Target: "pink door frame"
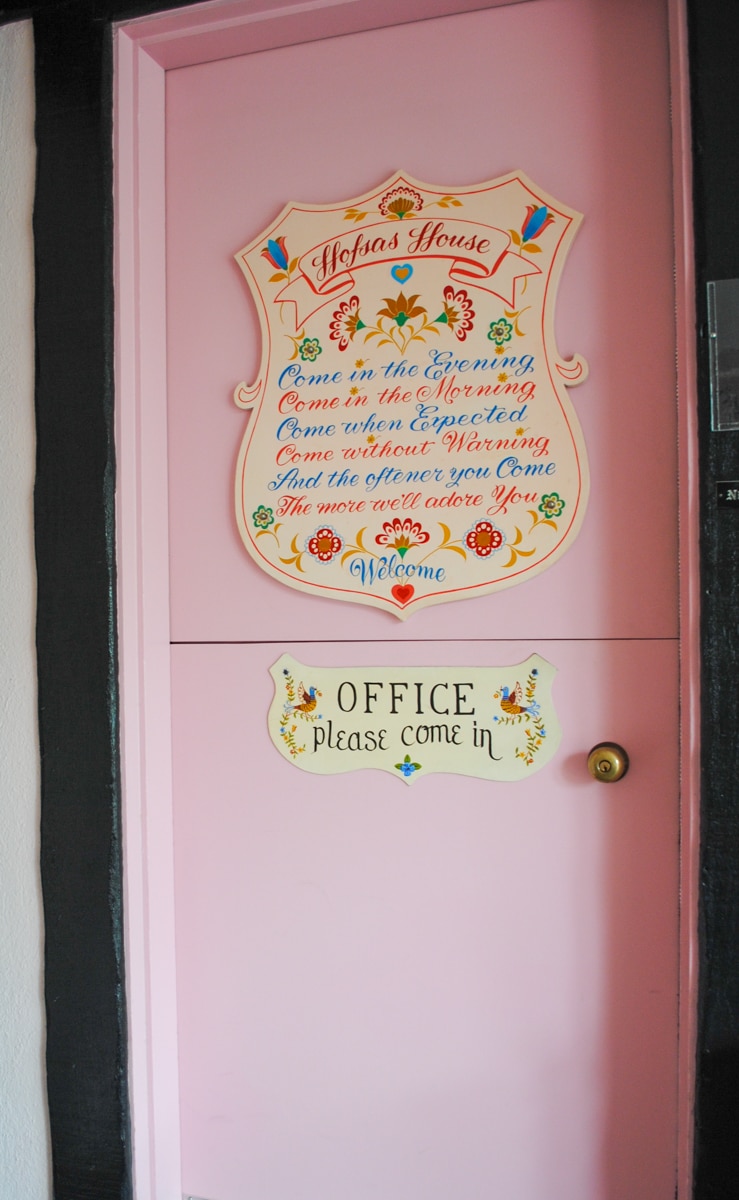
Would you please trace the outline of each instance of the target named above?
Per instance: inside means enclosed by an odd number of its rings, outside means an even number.
[[[164,86],[166,69],[305,40],[484,7],[479,0],[413,0],[399,16],[398,5],[381,0],[276,7],[267,0],[240,0],[232,4],[212,4],[119,24],[116,39],[115,155],[116,159],[116,320],[118,496],[117,502],[126,938],[135,1194],[161,1200],[181,1193],[178,1105],[169,693],[169,605],[167,569],[167,477],[164,252]],[[691,1195],[697,947],[698,755],[699,701],[697,463],[690,137],[686,18],[683,0],[668,0],[672,97],[679,422],[681,714],[681,963],[679,1016],[680,1071],[678,1197],[685,1200]]]

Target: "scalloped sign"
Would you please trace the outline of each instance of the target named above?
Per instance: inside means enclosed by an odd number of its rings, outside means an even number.
[[[513,781],[529,777],[549,761],[560,743],[560,729],[551,694],[556,669],[536,653],[518,665],[499,667],[310,667],[285,654],[270,669],[276,691],[267,717],[271,740],[282,756],[306,772],[326,775],[367,768],[384,770],[409,784],[436,771],[494,780]]]
[[[262,329],[262,359],[256,382],[237,386],[235,403],[252,413],[243,435],[236,474],[236,514],[243,542],[256,563],[279,581],[304,592],[381,607],[402,618],[425,606],[491,592],[523,582],[557,560],[579,531],[587,499],[588,470],[582,434],[566,390],[588,372],[581,356],[563,362],[554,343],[553,320],[556,282],[581,216],[544,193],[520,173],[473,187],[443,189],[397,174],[372,193],[338,205],[288,205],[273,224],[236,255],[257,305]]]

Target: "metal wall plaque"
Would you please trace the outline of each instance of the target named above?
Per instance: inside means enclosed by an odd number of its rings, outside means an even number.
[[[739,279],[710,281],[707,286],[711,405],[711,426],[714,431],[739,430]]]
[[[731,481],[718,481],[716,484],[716,502],[719,507],[732,508],[739,508],[739,480]]]

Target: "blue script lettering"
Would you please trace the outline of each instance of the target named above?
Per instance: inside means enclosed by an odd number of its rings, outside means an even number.
[[[276,478],[269,482],[267,486],[270,491],[276,491],[282,488],[293,488],[298,489],[311,488],[315,488],[319,486],[323,475],[323,471],[319,471],[315,476],[303,477],[301,476],[297,467],[293,467],[279,475]]]
[[[519,356],[507,355],[490,359],[482,358],[471,360],[455,359],[453,351],[432,349],[428,352],[432,362],[424,369],[424,377],[433,380],[438,380],[452,371],[462,372],[507,369],[519,377],[534,371],[534,355],[528,354]]]
[[[487,425],[508,422],[522,423],[525,419],[527,411],[526,403],[519,409],[511,411],[498,405],[494,405],[472,413],[458,413],[448,412],[439,414],[439,406],[420,403],[416,407],[418,415],[410,421],[410,430],[416,432],[426,432],[430,430],[438,434],[446,428],[471,425]]]
[[[343,376],[341,371],[329,373],[304,375],[299,364],[292,364],[284,368],[279,377],[278,385],[281,391],[288,384],[297,387],[336,383],[341,382]]]
[[[520,463],[517,457],[511,456],[502,459],[497,468],[496,473],[498,478],[529,476],[553,475],[556,471],[556,462],[542,463]]]
[[[299,438],[333,436],[335,432],[335,425],[331,424],[327,425],[301,426],[296,417],[292,416],[284,419],[278,426],[276,437],[279,442],[292,441]]]
[[[444,478],[445,468],[430,468],[404,471],[390,466],[386,466],[376,473],[368,473],[365,478],[366,491],[370,492],[375,490],[378,486],[394,484],[398,485],[409,484],[418,484],[430,482],[441,482]]]
[[[445,569],[441,567],[434,568],[424,564],[405,563],[395,553],[390,556],[383,556],[379,558],[364,558],[358,555],[352,558],[349,567],[350,574],[360,579],[363,586],[372,586],[376,580],[381,581],[388,579],[412,578],[427,580],[434,582],[443,582],[445,578]]]

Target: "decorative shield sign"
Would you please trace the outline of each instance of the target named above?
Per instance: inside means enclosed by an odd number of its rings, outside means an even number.
[[[547,763],[558,747],[561,732],[550,693],[556,669],[535,653],[521,664],[503,667],[307,667],[285,653],[271,669],[276,692],[267,717],[271,740],[282,756],[307,772],[330,775],[369,767],[387,771],[408,783],[434,772],[446,772],[492,780],[512,781],[528,777]]]
[[[446,190],[396,175],[371,194],[337,206],[289,205],[268,229],[236,255],[259,310],[264,345],[257,382],[236,388],[236,404],[252,411],[237,463],[236,513],[243,542],[259,566],[287,585],[319,595],[374,605],[403,618],[422,606],[477,595],[520,583],[556,561],[576,536],[584,513],[589,480],[582,434],[565,389],[587,375],[583,358],[562,362],[553,340],[553,311],[557,277],[581,216],[544,194],[520,172],[479,186]]]

